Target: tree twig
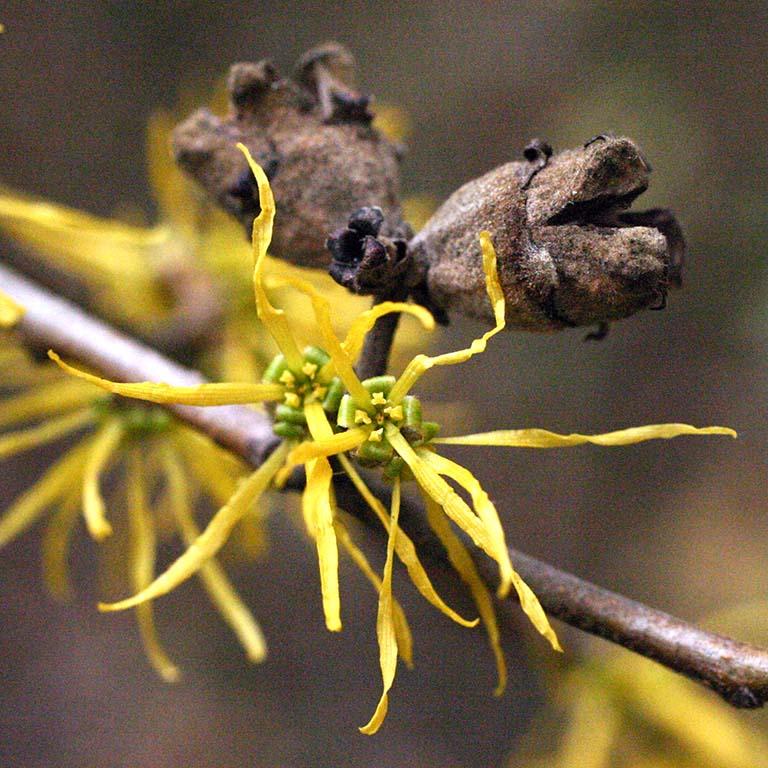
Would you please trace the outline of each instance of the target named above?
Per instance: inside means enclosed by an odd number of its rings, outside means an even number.
[[[546,611],[554,617],[655,660],[712,688],[733,706],[750,708],[762,706],[768,699],[768,650],[708,632],[650,607],[590,583],[515,550],[510,550],[514,566],[537,594]],[[174,364],[151,349],[124,336],[70,304],[0,265],[0,288],[27,309],[17,329],[30,343],[44,348],[53,347],[64,356],[75,358],[111,378],[127,381],[162,380],[181,385],[197,384],[205,379],[197,372]],[[171,411],[257,467],[276,444],[268,417],[245,406],[208,407],[169,406]],[[430,531],[418,506],[408,503],[400,514],[403,523],[432,564],[447,572],[453,572],[438,542]],[[348,512],[358,515],[365,523],[371,522],[359,498],[355,499],[349,484],[340,479],[339,498]],[[481,573],[489,585],[495,585],[497,576],[488,558],[478,558]]]

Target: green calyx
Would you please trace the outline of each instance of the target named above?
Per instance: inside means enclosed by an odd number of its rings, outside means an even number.
[[[288,439],[302,440],[307,437],[306,420],[304,409],[305,403],[312,401],[320,402],[325,412],[332,418],[337,413],[343,393],[343,385],[339,379],[327,373],[326,368],[331,358],[324,350],[314,346],[308,346],[303,351],[302,364],[299,370],[290,369],[284,355],[280,354],[275,357],[267,368],[263,377],[266,382],[283,384],[285,391],[284,401],[275,407],[273,431],[279,436]]]

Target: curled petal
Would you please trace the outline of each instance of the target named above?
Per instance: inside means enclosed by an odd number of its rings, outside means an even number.
[[[130,566],[132,586],[137,592],[143,589],[152,581],[155,565],[156,537],[151,515],[147,508],[146,490],[143,479],[145,469],[138,458],[138,450],[134,449],[131,453],[129,463],[127,495],[128,516],[131,538],[131,561]],[[136,618],[146,655],[151,665],[166,682],[177,682],[180,676],[180,670],[170,659],[162,647],[157,634],[151,602],[146,602],[136,606]]]
[[[259,196],[260,213],[253,222],[252,239],[254,266],[253,281],[257,314],[273,337],[279,348],[286,358],[289,367],[294,370],[300,370],[302,357],[289,323],[283,311],[276,308],[271,304],[264,288],[263,270],[267,253],[272,237],[275,212],[275,201],[266,175],[261,167],[255,162],[248,149],[239,142],[238,147],[243,153],[256,180]]]
[[[321,458],[307,462],[307,476],[306,487],[302,497],[302,506],[307,527],[316,544],[320,574],[322,601],[326,625],[329,631],[340,631],[342,627],[340,615],[340,600],[338,574],[338,550],[333,521],[334,517],[331,486],[333,471],[327,459]]]
[[[378,731],[386,715],[388,707],[388,693],[394,681],[398,653],[393,611],[392,576],[396,534],[400,507],[400,480],[396,479],[393,486],[391,519],[386,558],[379,598],[377,618],[377,636],[379,645],[383,690],[382,695],[374,713],[369,722],[358,730],[370,736]]]
[[[292,450],[287,459],[287,463],[293,466],[303,464],[312,459],[316,458],[342,454],[358,447],[368,438],[368,433],[361,429],[352,428],[328,437],[304,442]]]
[[[199,575],[204,587],[213,603],[223,618],[236,634],[250,661],[257,663],[265,660],[267,651],[266,641],[260,627],[251,613],[225,575],[224,571],[213,557],[201,565]],[[195,522],[191,510],[187,479],[180,460],[175,452],[164,444],[160,457],[167,480],[170,506],[183,539],[187,547],[191,547],[200,535],[200,531]]]
[[[616,446],[632,444],[652,439],[668,439],[683,435],[708,435],[713,434],[737,437],[737,433],[733,429],[715,426],[699,428],[686,424],[668,423],[664,424],[640,426],[596,435],[584,435],[575,433],[564,435],[537,428],[513,430],[501,430],[455,437],[437,438],[432,442],[447,444],[478,445],[535,448],[552,448],[573,446],[588,443],[605,446]]]
[[[435,322],[431,313],[420,305],[397,302],[386,301],[376,305],[357,316],[350,327],[343,345],[352,360],[356,360],[360,353],[366,334],[370,331],[377,320],[384,315],[397,312],[410,314],[418,319],[426,330],[430,331],[434,329]]]
[[[495,507],[477,479],[470,471],[458,464],[431,451],[418,451],[418,455],[441,475],[451,478],[468,492],[471,496],[474,508],[487,530],[489,537],[495,544],[495,551],[494,558],[500,566],[500,578],[499,597],[505,597],[513,581],[513,569],[510,561],[502,525]]]
[[[335,503],[332,487],[333,470],[327,458],[320,457],[306,462],[306,487],[302,497],[302,504],[305,520],[310,534],[316,543],[320,573],[322,600],[326,625],[329,631],[340,631],[342,626],[340,615],[340,599],[338,575],[338,547],[333,523],[334,519]],[[304,412],[310,433],[315,440],[330,440],[333,434],[333,430],[320,403],[314,402],[305,405]]]
[[[500,641],[500,635],[494,605],[489,591],[483,582],[468,551],[451,529],[449,522],[438,505],[429,496],[424,496],[428,522],[444,546],[452,565],[470,590],[483,622],[496,663],[498,679],[495,695],[500,696],[506,688],[507,678],[507,667]]]
[[[99,478],[123,438],[124,428],[120,419],[116,417],[106,422],[95,436],[93,441],[91,450],[83,468],[83,514],[89,533],[95,540],[99,541],[112,534],[112,527],[106,518],[106,507],[99,486]]]
[[[275,401],[280,400],[285,392],[281,384],[260,383],[207,383],[191,386],[176,386],[161,382],[120,383],[101,378],[64,363],[55,352],[49,351],[49,357],[68,373],[79,378],[90,382],[111,393],[160,404],[175,404],[199,406],[210,406]]]
[[[325,350],[330,356],[334,371],[356,402],[362,405],[370,402],[370,394],[362,385],[353,368],[353,361],[351,356],[336,336],[331,319],[331,306],[329,300],[317,291],[309,281],[296,277],[291,276],[286,279],[292,286],[306,295],[311,301]]]
[[[123,610],[156,598],[169,592],[196,572],[210,557],[214,556],[226,541],[231,530],[268,487],[275,473],[284,460],[288,447],[282,443],[256,471],[246,478],[226,505],[215,514],[203,532],[196,540],[164,573],[159,576],[145,589],[131,597],[116,603],[99,605],[100,610],[107,611]]]
[[[437,593],[419,559],[413,542],[399,526],[396,532],[395,549],[399,559],[406,567],[412,582],[426,600],[443,613],[461,626],[472,627],[477,625],[478,619],[472,621],[465,619],[447,605]],[[341,455],[339,460],[358,491],[372,510],[373,510],[388,532],[391,526],[391,520],[383,505],[372,493],[347,457]]]
[[[435,366],[444,365],[451,365],[464,362],[473,356],[485,350],[489,339],[505,328],[505,304],[496,269],[496,257],[488,231],[482,231],[480,235],[483,262],[486,279],[486,289],[494,311],[495,323],[494,327],[472,342],[469,348],[432,357],[421,354],[413,358],[390,391],[389,398],[392,402],[399,402],[410,390],[426,371]]]
[[[543,609],[534,593],[514,569],[510,561],[502,527],[495,509],[477,480],[469,471],[457,464],[424,450],[422,458],[426,464],[440,473],[452,478],[469,492],[481,519],[487,527],[488,537],[495,545],[494,551],[488,552],[499,564],[501,580],[498,592],[500,598],[506,597],[510,584],[515,588],[523,610],[539,633],[547,639],[555,650],[562,650],[556,635],[549,622]]]
[[[467,504],[443,478],[423,458],[418,455],[396,428],[387,428],[387,437],[394,450],[400,455],[409,467],[416,481],[426,494],[434,500],[459,527],[467,533],[477,546],[492,558],[496,558],[497,546],[490,536],[486,527],[483,523]]]
[[[347,529],[337,516],[334,520],[334,526],[338,540],[361,571],[380,594],[382,581],[372,568],[365,555],[360,548],[355,545]],[[399,655],[410,669],[413,665],[412,654],[413,646],[412,637],[404,611],[398,602],[393,599],[394,625]]]

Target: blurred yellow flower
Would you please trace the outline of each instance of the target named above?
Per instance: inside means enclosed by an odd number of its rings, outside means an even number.
[[[562,714],[557,719],[562,723],[546,722],[530,735],[521,753],[506,763],[509,768],[692,768],[768,768],[768,741],[744,712],[736,710],[699,685],[651,661],[622,650],[607,651],[602,647],[566,673],[554,696]],[[544,741],[540,736],[545,730],[548,735]],[[559,731],[560,739],[551,737]]]
[[[16,377],[1,379],[2,387],[15,389],[0,402],[0,458],[5,458],[65,439],[70,441],[63,455],[5,511],[0,520],[0,546],[4,546],[50,511],[50,518],[43,542],[43,572],[51,593],[62,599],[72,597],[67,561],[70,539],[81,514],[91,537],[98,543],[116,537],[114,569],[127,566],[131,589],[139,591],[154,579],[156,542],[175,533],[188,548],[200,534],[193,511],[201,494],[218,503],[232,495],[243,470],[242,465],[206,438],[180,424],[160,408],[114,399],[84,381],[63,376],[56,366],[28,364],[29,371],[19,364],[27,357],[21,350],[5,343],[0,349],[0,360],[14,360]],[[259,627],[215,561],[208,560],[199,573],[209,597],[241,641],[250,660],[261,661],[267,649]],[[136,608],[138,625],[149,661],[164,679],[177,680],[179,672],[163,650],[156,635],[150,602]],[[119,479],[107,503],[101,488],[107,477]],[[252,514],[247,525],[259,526],[259,518]]]

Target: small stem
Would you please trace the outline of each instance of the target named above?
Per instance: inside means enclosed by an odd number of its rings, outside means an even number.
[[[385,374],[388,369],[389,357],[400,317],[400,313],[390,313],[379,318],[371,330],[366,336],[361,354],[356,369],[359,378],[363,380]],[[385,301],[404,301],[407,297],[407,291],[399,288],[387,295],[374,297],[374,306]]]
[[[712,688],[735,707],[761,707],[768,699],[768,650],[705,631],[643,604],[590,583],[518,551],[510,550],[513,565],[536,593],[547,613],[580,629],[606,639],[655,660]],[[89,316],[76,307],[23,279],[0,263],[0,288],[27,309],[16,329],[30,342],[44,348],[52,347],[65,356],[76,358],[107,376],[126,381],[161,380],[187,385],[205,381],[199,373],[170,362],[153,350],[130,339]],[[258,467],[274,446],[275,440],[268,417],[245,406],[194,407],[168,406],[173,413]],[[443,548],[429,528],[420,506],[405,500],[401,512],[401,524],[415,542],[427,566],[455,576]],[[382,530],[345,476],[337,475],[335,486],[340,507],[360,518],[378,536]],[[498,576],[492,564],[485,556],[477,556],[477,564],[487,584],[494,589]],[[388,354],[392,333],[377,344],[369,359],[380,360],[383,351]],[[386,506],[389,490],[381,481],[368,483]],[[499,607],[507,617],[514,601],[508,600]],[[294,477],[289,487],[301,487],[300,477]],[[513,631],[508,621],[504,631]]]

